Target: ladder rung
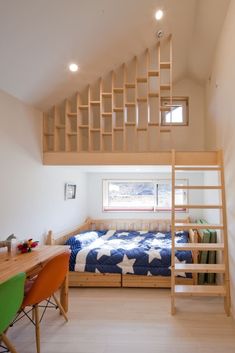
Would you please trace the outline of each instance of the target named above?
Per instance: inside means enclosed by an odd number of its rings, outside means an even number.
[[[193,167],[175,167],[175,171],[219,171],[222,169],[219,167],[209,167],[203,166],[199,167],[195,167],[191,166]]]
[[[224,228],[223,225],[219,224],[211,224],[193,223],[177,223],[174,225],[175,229],[182,229],[180,230],[187,229],[222,229]]]
[[[136,106],[135,102],[126,102],[125,105],[127,107],[135,107]]]
[[[175,295],[178,296],[225,296],[226,294],[226,290],[225,286],[213,285],[214,286],[206,285],[176,285],[174,289]]]
[[[125,83],[125,87],[128,88],[135,88],[136,85],[133,83]]]
[[[116,107],[112,109],[114,110],[112,111],[117,112],[123,112],[123,108],[121,107]]]
[[[159,123],[155,122],[149,122],[148,125],[151,126],[159,126]]]
[[[125,125],[128,126],[135,126],[137,124],[134,122],[126,122]]]
[[[147,77],[137,77],[137,82],[140,83],[147,83]]]
[[[87,125],[79,125],[80,130],[81,129],[86,129],[90,127]]]
[[[80,105],[77,107],[81,110],[85,110],[88,109],[88,105]]]
[[[75,112],[74,112],[67,113],[67,116],[72,117],[76,117],[77,115],[77,113]]]
[[[158,98],[159,96],[159,94],[154,92],[150,92],[149,94],[148,92],[148,96],[151,98]]]
[[[102,92],[102,96],[106,98],[112,97],[112,93],[108,92]]]
[[[159,71],[157,70],[149,70],[148,72],[148,76],[151,77],[155,77],[159,76]]]
[[[66,134],[69,136],[76,136],[77,134],[77,132],[70,132]]]
[[[120,87],[117,87],[113,89],[114,93],[123,93],[123,91],[124,89]]]
[[[170,112],[171,111],[171,107],[169,106],[161,106],[160,109],[161,112]]]
[[[175,208],[186,209],[222,209],[222,205],[194,205],[184,204],[186,205],[175,205]]]
[[[224,250],[224,244],[222,243],[178,243],[175,245],[175,249],[178,250],[184,251],[191,250],[196,250],[200,251],[205,250],[210,251],[215,250],[213,251],[220,250]]]
[[[222,189],[222,186],[191,186],[185,185],[183,186],[179,185],[175,185],[175,189],[186,189],[191,190],[196,189],[201,190],[205,189],[203,190],[218,190]]]
[[[112,112],[103,112],[102,115],[104,117],[112,117]]]
[[[170,69],[171,65],[171,63],[169,62],[160,62],[160,68],[163,69]]]
[[[102,129],[98,128],[92,128],[91,127],[90,132],[98,132]]]
[[[147,102],[147,98],[145,97],[138,97],[137,100],[137,102]]]
[[[160,86],[160,90],[170,90],[171,89],[171,85],[169,84],[161,84]]]
[[[93,105],[100,105],[100,101],[90,101],[90,104]]]
[[[175,272],[180,273],[180,272],[195,273],[224,273],[225,271],[225,265],[223,264],[186,264],[178,263],[176,264],[175,265]]]
[[[123,131],[125,129],[122,127],[114,127],[113,130],[116,131]]]
[[[147,127],[140,127],[136,129],[138,130],[136,131],[147,131]]]
[[[102,132],[102,135],[105,136],[112,136],[112,132]]]

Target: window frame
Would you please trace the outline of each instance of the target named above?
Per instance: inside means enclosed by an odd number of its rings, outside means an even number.
[[[179,123],[173,122],[175,123],[170,123],[166,122],[166,116],[167,112],[166,111],[162,111],[161,114],[161,125],[164,126],[184,126],[184,127],[189,125],[189,97],[183,96],[173,96],[172,99],[172,105],[173,107],[182,102],[184,103],[182,105],[181,103],[183,110],[183,121]],[[167,105],[170,105],[170,97],[166,96],[167,97],[161,97],[161,106],[163,107]]]
[[[144,179],[128,179],[116,178],[114,179],[102,179],[102,212],[153,212],[151,213],[158,212],[170,212],[172,208],[162,208],[157,206],[158,193],[157,192],[157,186],[160,184],[171,184],[171,178]],[[109,182],[114,182],[139,183],[143,182],[150,183],[154,183],[154,200],[153,207],[145,208],[127,208],[109,207],[108,202],[108,186]],[[176,178],[176,185],[180,183],[180,182],[187,186],[188,184],[188,178]],[[182,189],[185,194],[184,204],[188,204],[189,193],[187,189]],[[177,208],[176,212],[188,212],[188,209],[184,208]]]

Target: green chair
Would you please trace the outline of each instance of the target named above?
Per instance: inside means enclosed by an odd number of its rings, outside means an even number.
[[[0,344],[1,340],[7,348],[11,353],[17,353],[14,347],[9,340],[5,334],[5,332],[13,320],[18,311],[21,307],[22,302],[24,297],[24,293],[25,273],[20,273],[6,281],[0,284]]]

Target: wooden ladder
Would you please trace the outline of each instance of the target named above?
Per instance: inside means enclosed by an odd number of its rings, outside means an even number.
[[[173,149],[172,154],[172,216],[171,220],[172,234],[171,276],[171,312],[173,316],[176,313],[175,302],[176,297],[191,296],[217,296],[224,297],[224,308],[227,315],[230,316],[230,292],[229,275],[228,252],[227,230],[226,209],[224,174],[223,157],[221,150],[217,154],[217,165],[209,166],[198,166],[200,165],[183,166],[177,165],[177,153]],[[183,206],[175,204],[175,189],[202,190],[220,190],[221,205],[194,205],[188,204]],[[183,208],[191,209],[220,209],[220,219],[219,224],[208,224],[208,225],[196,223],[177,223],[175,213],[177,208]],[[214,186],[182,186],[176,185],[176,173],[179,171],[218,171],[219,175],[220,185]],[[218,230],[220,231],[222,242],[210,244],[206,243],[185,243],[175,244],[175,232],[178,230],[187,230],[191,229],[196,230],[205,229],[205,228]],[[175,263],[175,251],[191,250],[192,252],[201,251],[215,251],[222,252],[222,263],[212,264],[201,264],[195,263],[189,264]],[[203,273],[217,273],[222,274],[223,280],[221,285],[176,285],[176,276],[186,272],[194,274]],[[192,164],[195,162],[191,161]]]

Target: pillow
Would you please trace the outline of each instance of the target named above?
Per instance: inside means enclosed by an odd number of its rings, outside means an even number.
[[[65,245],[70,245],[70,248],[73,249],[80,249],[91,244],[94,241],[98,239],[98,238],[106,233],[106,231],[85,231],[70,238],[66,241]]]

